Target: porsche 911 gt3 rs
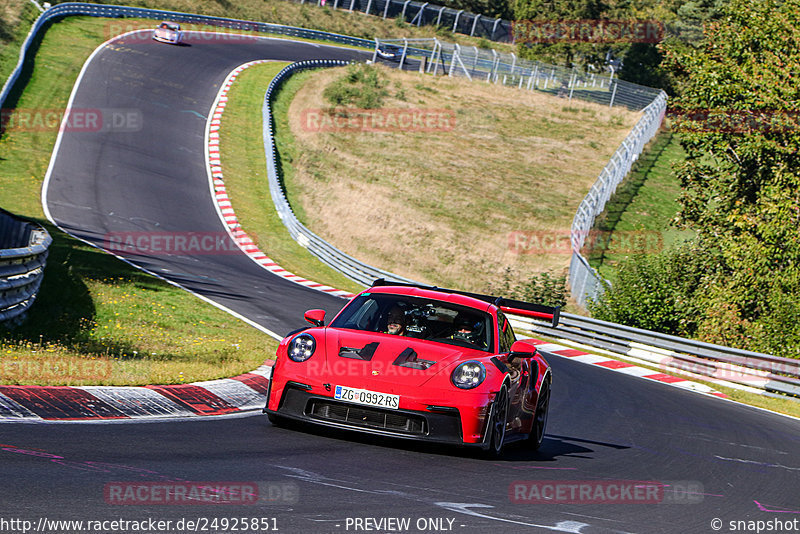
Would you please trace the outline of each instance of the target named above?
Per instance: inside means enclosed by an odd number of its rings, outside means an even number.
[[[393,437],[478,447],[497,455],[510,441],[525,440],[531,449],[538,449],[544,438],[553,376],[549,365],[531,342],[516,339],[506,313],[535,317],[557,325],[560,309],[483,295],[415,285],[378,282],[352,299],[326,327],[324,310],[309,310],[304,318],[313,325],[287,335],[279,345],[264,411],[274,425],[293,420]]]

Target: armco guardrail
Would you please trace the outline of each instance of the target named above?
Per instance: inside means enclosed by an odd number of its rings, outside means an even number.
[[[317,60],[292,63],[280,71],[271,82],[266,92],[262,108],[263,136],[270,193],[277,211],[280,217],[293,239],[306,248],[323,262],[361,284],[368,286],[378,278],[403,282],[414,282],[408,279],[363,263],[337,249],[309,230],[297,220],[285,195],[277,169],[276,160],[276,150],[273,137],[274,125],[271,112],[271,103],[275,92],[284,81],[293,74],[306,69],[348,65],[347,61],[333,60]]]
[[[736,384],[794,396],[800,396],[800,360],[780,357],[692,340],[575,315],[562,313],[559,326],[555,328],[523,317],[514,316],[514,321],[532,332],[580,343],[651,363],[667,372],[686,372]]]
[[[6,321],[20,317],[32,304],[35,299],[43,277],[45,263],[52,238],[46,230],[37,224],[23,220],[7,212],[0,210],[0,322]]]

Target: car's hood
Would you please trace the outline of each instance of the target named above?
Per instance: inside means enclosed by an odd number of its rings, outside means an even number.
[[[439,373],[448,372],[454,362],[488,355],[481,351],[411,338],[378,333],[331,329],[326,330],[325,338],[327,370],[333,380],[338,380],[343,385],[368,389],[372,387],[382,387],[381,391],[394,394],[398,389],[421,386]]]

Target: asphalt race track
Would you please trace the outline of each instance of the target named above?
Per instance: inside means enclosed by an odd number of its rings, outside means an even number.
[[[53,219],[66,231],[100,246],[118,236],[202,234],[216,237],[226,234],[210,195],[204,141],[208,113],[224,78],[237,66],[256,59],[298,60],[311,59],[366,59],[367,53],[275,39],[229,39],[195,36],[186,37],[186,46],[163,45],[150,40],[150,32],[141,32],[112,43],[95,56],[84,75],[71,108],[102,111],[104,116],[118,116],[123,125],[99,132],[78,128],[64,133],[52,168],[46,202]],[[334,312],[341,308],[344,300],[307,291],[298,285],[269,274],[239,251],[231,239],[226,238],[228,246],[218,247],[224,252],[191,256],[172,249],[173,253],[130,256],[132,262],[199,293],[281,335],[303,324],[302,311],[316,306]],[[261,116],[253,117],[253,128],[261,129]]]
[[[251,532],[320,533],[361,532],[731,532],[729,521],[791,521],[800,518],[800,421],[553,356],[554,381],[548,433],[538,454],[511,447],[502,460],[489,460],[473,452],[313,430],[274,428],[263,416],[210,418],[152,423],[3,423],[0,427],[0,474],[5,483],[0,509],[0,532],[21,532],[24,520],[40,532],[79,532],[78,526],[52,525],[52,521],[172,521],[170,525],[140,529],[107,523],[102,532],[154,531]],[[357,52],[275,40],[227,43],[199,40],[178,48],[139,39],[111,45],[94,57],[76,93],[73,107],[141,111],[142,128],[134,132],[69,132],[62,137],[46,197],[50,213],[62,228],[99,245],[112,232],[224,232],[209,194],[204,148],[205,119],[223,78],[236,66],[254,59],[350,58]],[[281,334],[301,324],[302,311],[313,306],[335,311],[343,301],[271,275],[242,254],[134,257],[130,260],[225,306],[262,326]],[[160,485],[215,483],[258,488],[256,502],[223,504],[163,504],[155,490],[125,505],[118,498],[130,482]],[[550,481],[603,489],[581,503],[529,502],[531,481],[544,488]],[[645,487],[658,487],[657,499],[629,498],[627,503],[617,503],[610,489]]]

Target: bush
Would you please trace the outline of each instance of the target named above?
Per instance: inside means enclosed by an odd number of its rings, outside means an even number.
[[[703,298],[716,279],[720,267],[719,254],[716,250],[698,243],[690,243],[655,254],[636,254],[629,257],[620,264],[618,271],[618,279],[613,286],[608,286],[601,297],[588,305],[593,317],[630,326],[676,335],[693,336],[697,330],[699,321],[703,314]]]
[[[514,295],[517,299],[547,306],[566,306],[568,295],[568,291],[566,283],[566,274],[555,275],[548,272],[544,272],[533,276],[526,282],[519,285],[514,291]]]
[[[496,283],[489,285],[488,293],[500,297],[505,297],[548,306],[565,306],[569,294],[566,283],[566,273],[556,274],[549,272],[541,273],[531,276],[527,282],[517,282],[517,275],[510,267],[506,267]]]
[[[346,106],[364,109],[372,109],[381,107],[389,93],[386,89],[387,81],[379,72],[376,67],[363,64],[354,64],[347,67],[347,73],[326,87],[322,96],[334,107],[342,107]]]

